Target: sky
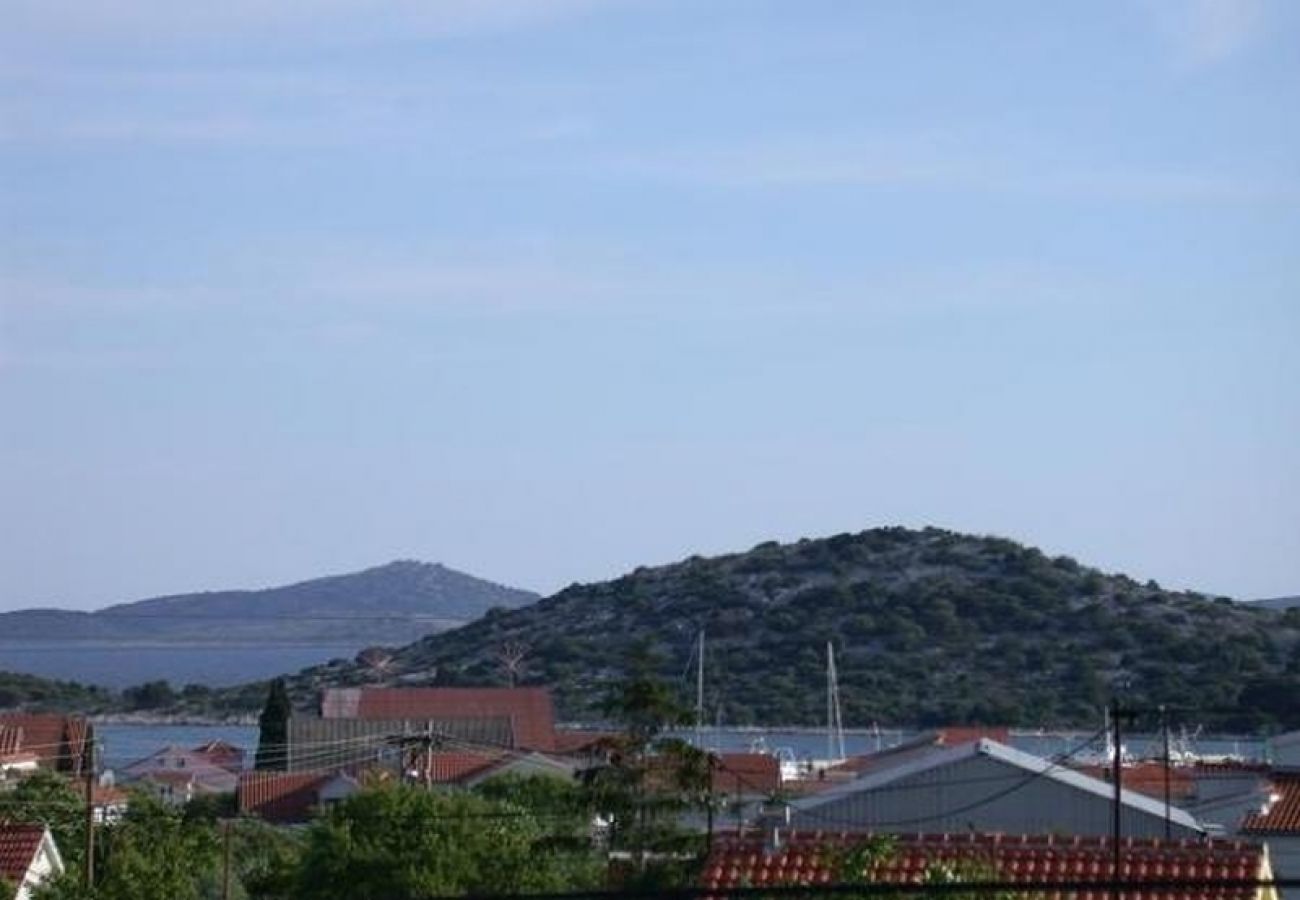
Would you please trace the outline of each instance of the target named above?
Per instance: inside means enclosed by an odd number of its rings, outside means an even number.
[[[0,609],[48,604],[84,608],[170,592],[272,585],[414,557],[542,592],[680,558],[897,523],[1002,535],[1162,585],[1248,598],[1300,593],[1300,5],[1284,0],[1093,0],[1089,2],[888,0],[301,0],[176,3],[171,0],[0,0],[0,549]]]

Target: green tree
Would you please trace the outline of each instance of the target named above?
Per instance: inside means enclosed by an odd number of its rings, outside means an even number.
[[[130,709],[135,710],[152,710],[171,706],[177,701],[177,695],[168,682],[164,680],[157,680],[126,688],[123,692],[123,697]]]
[[[49,828],[66,866],[79,871],[83,861],[85,841],[85,812],[84,795],[78,792],[68,780],[61,776],[45,770],[39,770],[19,782],[11,791],[0,791],[0,821],[44,824]]]
[[[270,682],[267,699],[259,718],[259,744],[255,759],[255,768],[261,770],[284,770],[287,766],[288,722],[292,709],[285,678],[276,678]]]
[[[203,900],[216,894],[219,877],[220,844],[215,828],[209,823],[186,819],[180,811],[167,807],[146,795],[132,795],[129,811],[121,822],[97,830],[96,877],[92,891],[85,890],[81,868],[71,868],[41,891],[41,900]]]
[[[295,895],[303,900],[387,900],[394,897],[421,898],[470,893],[506,893],[555,891],[596,887],[599,867],[589,865],[589,880],[577,880],[570,860],[544,850],[545,832],[537,817],[522,807],[490,800],[476,794],[431,792],[411,786],[385,785],[362,791],[333,806],[309,828]]]
[[[665,886],[689,876],[675,860],[684,851],[700,851],[700,836],[680,826],[682,812],[708,803],[711,774],[707,755],[677,738],[665,736],[666,729],[688,725],[692,717],[671,689],[653,674],[655,660],[646,650],[637,650],[633,656],[630,674],[612,688],[605,702],[605,712],[621,726],[621,735],[609,742],[607,764],[587,771],[584,778],[591,804],[609,823],[609,844],[612,850],[630,853],[637,867],[628,880],[643,887]]]

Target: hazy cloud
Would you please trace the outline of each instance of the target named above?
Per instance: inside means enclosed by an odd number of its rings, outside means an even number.
[[[1265,0],[1145,0],[1159,30],[1182,62],[1196,66],[1213,64],[1224,60],[1243,50],[1256,40],[1265,23]]]

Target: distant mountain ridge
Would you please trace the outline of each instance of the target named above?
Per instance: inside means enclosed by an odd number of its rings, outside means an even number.
[[[537,594],[487,581],[435,563],[401,560],[353,573],[313,579],[279,587],[180,594],[118,604],[93,612],[52,609],[29,609],[0,613],[0,640],[76,640],[232,643],[263,640],[280,642],[355,641],[363,643],[405,643],[423,635],[461,625],[494,608],[514,608],[536,601]]]
[[[1298,607],[1300,607],[1300,595],[1249,601],[1254,605],[1258,607],[1271,609],[1282,610]]]
[[[680,687],[684,701],[694,699],[688,671],[698,633],[706,631],[707,716],[725,724],[815,724],[825,719],[825,644],[835,643],[846,724],[854,726],[984,722],[1032,727],[1096,726],[1115,689],[1142,709],[1166,704],[1196,724],[1224,728],[1300,727],[1300,611],[1277,611],[1112,575],[1004,539],[960,534],[939,529],[882,528],[789,544],[763,543],[746,552],[637,570],[609,582],[574,585],[528,607],[495,612],[459,629],[422,638],[385,659],[382,667],[340,661],[306,670],[290,681],[296,701],[307,705],[321,687],[344,684],[502,684],[507,647],[524,651],[521,682],[552,686],[563,717],[596,720],[609,684],[624,674],[641,647],[653,651],[661,675]]]

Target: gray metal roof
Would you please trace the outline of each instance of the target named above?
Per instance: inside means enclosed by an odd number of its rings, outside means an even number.
[[[851,795],[865,793],[920,773],[951,765],[981,755],[1023,770],[1027,778],[1041,777],[1108,800],[1114,797],[1113,785],[1066,767],[1063,763],[1045,759],[988,739],[982,739],[946,748],[936,747],[932,753],[904,758],[898,765],[872,772],[824,791],[794,801],[789,805],[794,812],[811,810]],[[1142,794],[1127,790],[1121,790],[1121,805],[1161,818],[1165,815],[1164,803]],[[1171,822],[1196,831],[1205,830],[1194,817],[1181,808],[1173,807],[1169,810]]]

